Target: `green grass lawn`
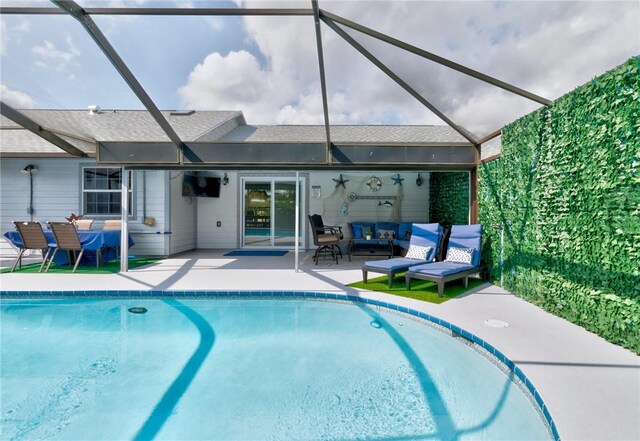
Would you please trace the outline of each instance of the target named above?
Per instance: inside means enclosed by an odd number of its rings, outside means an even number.
[[[113,260],[97,268],[94,265],[88,266],[79,265],[76,271],[76,274],[113,274],[120,271],[120,260]],[[132,269],[154,263],[160,260],[159,258],[129,258],[129,269]],[[37,273],[40,267],[40,263],[30,263],[32,264],[22,265],[22,268],[16,268],[14,273],[18,274],[32,274]],[[68,265],[57,266],[54,262],[51,266],[48,273],[61,274],[72,273],[73,267]],[[10,273],[11,267],[0,269],[0,273]]]
[[[346,285],[351,287],[390,294],[429,302],[439,304],[458,296],[485,283],[482,279],[469,278],[468,288],[464,288],[462,284],[463,280],[453,281],[446,283],[442,297],[438,297],[437,285],[435,282],[413,279],[410,292],[406,290],[404,273],[399,273],[394,278],[392,288],[388,288],[387,276],[384,276],[371,279],[366,284],[362,281],[353,283]]]

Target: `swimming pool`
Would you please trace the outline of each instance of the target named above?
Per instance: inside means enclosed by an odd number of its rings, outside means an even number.
[[[242,296],[210,299],[170,298],[95,298],[44,300],[1,300],[1,360],[0,376],[2,439],[462,439],[553,439],[542,417],[518,384],[464,339],[455,338],[414,317],[362,302],[336,302],[280,296],[268,299]],[[133,307],[143,307],[148,311],[139,315],[128,311]]]

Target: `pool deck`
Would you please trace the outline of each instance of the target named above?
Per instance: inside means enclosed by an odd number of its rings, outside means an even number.
[[[311,260],[311,253],[301,253],[299,273],[294,271],[294,252],[281,257],[224,257],[225,250],[191,252],[122,274],[98,275],[74,274],[0,274],[0,290],[20,290],[43,291],[68,290],[194,290],[247,291],[310,291],[346,294],[393,303],[430,314],[450,322],[480,337],[500,350],[521,369],[536,387],[550,411],[562,439],[567,440],[640,440],[640,357],[560,318],[556,317],[494,285],[486,284],[465,295],[439,305],[373,292],[357,290],[344,285],[363,279],[360,270],[365,258],[354,258],[352,263],[345,258],[337,265],[325,261],[316,266]],[[500,319],[510,324],[505,328],[492,328],[483,324],[486,319]],[[0,262],[2,267],[10,266],[13,260],[6,258]]]

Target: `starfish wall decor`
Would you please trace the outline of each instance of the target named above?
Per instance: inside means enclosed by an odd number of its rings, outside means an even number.
[[[345,180],[342,175],[341,173],[339,179],[331,179],[335,182],[336,182],[335,188],[337,188],[340,186],[341,186],[346,189],[345,183],[349,181],[350,180]]]
[[[402,186],[402,182],[404,179],[403,177],[402,179],[398,173],[395,178],[394,176],[392,179],[394,181],[393,184],[394,185],[398,185]]]

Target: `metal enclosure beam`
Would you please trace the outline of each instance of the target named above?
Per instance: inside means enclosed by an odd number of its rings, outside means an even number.
[[[321,32],[320,24],[319,11],[317,0],[311,0],[313,9],[318,56],[322,98],[326,139],[326,158],[329,163],[331,160],[331,139],[329,119],[328,105],[326,85],[324,61]]]
[[[92,8],[84,8],[85,12],[90,15],[116,15],[165,16],[312,16],[314,12],[310,9],[280,8],[169,8],[147,8],[97,7]],[[0,14],[41,15],[62,15],[67,13],[57,8],[45,7],[26,7],[0,7]]]
[[[320,9],[320,16],[325,17],[350,28],[422,57],[472,77],[526,98],[544,105],[550,105],[552,101],[505,82],[442,57],[379,32],[344,18]]]
[[[447,124],[466,139],[475,145],[477,144],[476,137],[468,131],[451,120],[390,69],[355,40],[331,20],[325,16],[321,15],[320,17],[326,24],[351,45],[398,84],[416,99],[435,114]]]
[[[0,113],[4,116],[40,137],[73,156],[83,157],[87,157],[88,155],[58,135],[40,125],[25,115],[14,109],[5,103],[0,101]]]
[[[102,32],[96,24],[81,6],[70,0],[50,0],[55,4],[79,21],[123,78],[171,141],[179,150],[183,149],[184,145],[180,138],[152,100]]]

